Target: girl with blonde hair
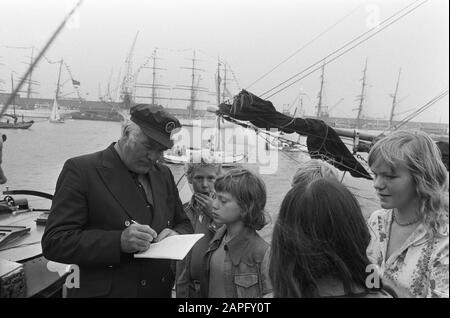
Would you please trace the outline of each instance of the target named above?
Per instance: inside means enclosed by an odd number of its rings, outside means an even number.
[[[379,267],[383,283],[392,287],[400,297],[449,297],[449,267],[448,174],[441,158],[439,150],[434,142],[426,133],[419,131],[397,131],[378,141],[372,148],[369,154],[368,161],[374,176],[374,186],[380,201],[381,209],[373,213],[368,222],[371,232],[371,242],[367,250],[368,257]]]

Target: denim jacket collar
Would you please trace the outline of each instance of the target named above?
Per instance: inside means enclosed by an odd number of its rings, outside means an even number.
[[[245,256],[245,252],[252,236],[253,236],[254,232],[253,230],[246,227],[236,236],[227,243],[226,242],[225,248],[228,252],[231,260],[234,266],[237,266],[240,262],[242,257]],[[225,225],[218,229],[211,242],[208,251],[214,251],[219,247],[222,240],[226,232],[226,227]]]

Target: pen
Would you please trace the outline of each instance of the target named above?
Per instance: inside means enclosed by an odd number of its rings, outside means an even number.
[[[16,215],[24,213],[33,212],[33,209],[23,209],[21,210],[17,210],[13,212],[12,211],[12,215]]]
[[[129,220],[131,221],[131,223],[138,225],[139,225],[141,224],[133,220]],[[151,241],[152,241],[155,239],[153,238]]]

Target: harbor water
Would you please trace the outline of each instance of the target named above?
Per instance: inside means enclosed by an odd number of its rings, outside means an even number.
[[[8,179],[7,183],[0,186],[0,190],[34,190],[53,194],[58,176],[66,160],[72,157],[102,150],[120,138],[121,123],[111,122],[76,120],[68,120],[63,124],[54,124],[44,120],[37,120],[31,128],[26,130],[4,130],[0,132],[7,135],[7,140],[4,144],[2,166]],[[261,230],[261,235],[270,242],[273,225],[276,220],[278,210],[284,196],[290,188],[292,177],[295,172],[302,163],[309,159],[308,154],[303,152],[283,152],[273,149],[268,152],[261,146],[266,144],[258,141],[258,137],[240,128],[226,128],[224,134],[226,141],[225,149],[233,148],[236,153],[245,153],[249,160],[241,165],[261,174],[266,186],[268,195],[266,209],[270,222],[265,228]],[[344,175],[340,172],[344,184],[349,187],[360,203],[363,213],[366,218],[379,207],[377,198],[370,180],[351,177],[348,173]],[[202,139],[199,145],[204,146],[212,131],[194,132],[192,128],[184,133],[193,140]],[[29,197],[29,205],[34,208],[47,208],[51,205],[49,200]],[[184,173],[184,165],[169,165],[174,175],[176,182]],[[178,138],[179,145],[183,139]]]

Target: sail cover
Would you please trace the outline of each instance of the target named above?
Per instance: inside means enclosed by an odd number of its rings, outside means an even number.
[[[293,118],[277,111],[271,102],[262,99],[246,90],[242,90],[239,94],[234,97],[232,105],[225,103],[219,105],[218,115],[222,116],[225,119],[245,127],[245,124],[233,121],[233,119],[250,122],[255,126],[262,129],[271,129],[275,128],[285,133],[296,133],[307,137],[307,146],[310,157],[314,159],[324,159],[342,171],[347,171],[354,177],[359,177],[368,179],[372,179],[364,167],[359,163],[334,130],[323,121],[318,119]]]

